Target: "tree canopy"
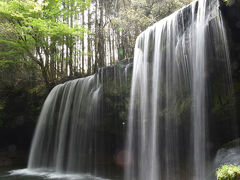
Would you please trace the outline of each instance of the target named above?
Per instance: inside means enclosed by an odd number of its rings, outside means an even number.
[[[57,77],[57,73],[56,62],[60,60],[59,55],[59,50],[58,46],[69,45],[72,49],[75,45],[76,37],[82,38],[87,31],[87,29],[82,26],[70,26],[63,20],[70,17],[74,13],[83,11],[89,5],[89,1],[84,2],[80,0],[68,1],[59,1],[49,0],[51,1],[38,2],[31,0],[21,0],[23,1],[11,0],[13,1],[0,2],[0,8],[1,20],[0,27],[2,31],[0,42],[3,46],[6,46],[12,50],[7,52],[3,51],[4,56],[1,56],[1,64],[10,62],[11,61],[17,62],[16,60],[21,62],[23,59],[27,61],[30,60],[38,64],[41,68],[43,77],[48,87]],[[5,59],[15,55],[18,54],[18,58],[9,59]],[[64,6],[70,7],[70,5],[76,5],[76,8],[64,8]]]

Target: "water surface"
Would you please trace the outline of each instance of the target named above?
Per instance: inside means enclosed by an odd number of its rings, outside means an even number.
[[[41,169],[32,170],[26,169],[22,169],[12,170],[8,168],[0,168],[0,179],[3,180],[41,180],[45,179],[58,180],[111,180],[99,177],[93,176],[90,174],[85,174],[75,173],[69,174],[54,172],[49,171],[45,171]]]

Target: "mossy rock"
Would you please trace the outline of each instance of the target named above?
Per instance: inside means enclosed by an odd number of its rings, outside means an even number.
[[[237,4],[235,5],[240,5],[240,0],[222,0],[228,5],[226,6],[231,6]]]
[[[222,167],[218,169],[216,173],[217,179],[218,180],[240,180],[240,166],[228,165],[223,165]]]

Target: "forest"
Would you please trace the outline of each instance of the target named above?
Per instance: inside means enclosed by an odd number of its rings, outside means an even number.
[[[30,180],[39,179],[77,179],[88,180],[105,178],[115,180],[215,180],[217,170],[218,180],[235,179],[240,177],[239,121],[240,91],[240,0],[234,0],[31,0],[0,0],[0,179],[19,179],[23,177]],[[16,169],[24,169],[21,171],[10,171]],[[82,174],[76,178],[74,174]],[[53,170],[53,174],[47,172]]]

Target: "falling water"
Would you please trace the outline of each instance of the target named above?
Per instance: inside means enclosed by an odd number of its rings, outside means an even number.
[[[216,0],[198,0],[183,8],[144,31],[138,38],[135,46],[133,72],[127,137],[126,154],[125,180],[187,180],[191,179],[198,180],[202,180],[207,179],[208,146],[208,134],[207,129],[208,105],[209,95],[207,92],[211,87],[210,79],[212,78],[212,74],[217,75],[224,85],[226,91],[230,91],[230,84],[231,80],[230,75],[229,56],[224,27],[219,9],[219,2]]]
[[[99,113],[99,105],[101,97],[101,86],[98,81],[97,74],[86,78],[83,78],[67,82],[57,86],[50,92],[43,106],[33,140],[28,165],[28,169],[40,168],[46,170],[51,170],[57,172],[94,172],[94,167],[96,139],[94,128],[97,126]]]
[[[124,98],[129,97],[128,93],[130,89],[129,77],[131,70],[131,60],[125,60],[113,66],[99,69],[95,75],[66,82],[55,87],[50,92],[43,106],[38,122],[33,139],[27,169],[11,171],[11,175],[18,175],[41,176],[45,178],[50,178],[88,180],[92,179],[103,180],[100,176],[109,178],[121,176],[119,172],[121,168],[123,160],[121,160],[121,151],[120,147],[124,140],[122,135],[126,118],[122,118],[123,113],[118,111],[119,107],[124,112]],[[119,98],[122,100],[120,104],[115,104],[119,102]]]

